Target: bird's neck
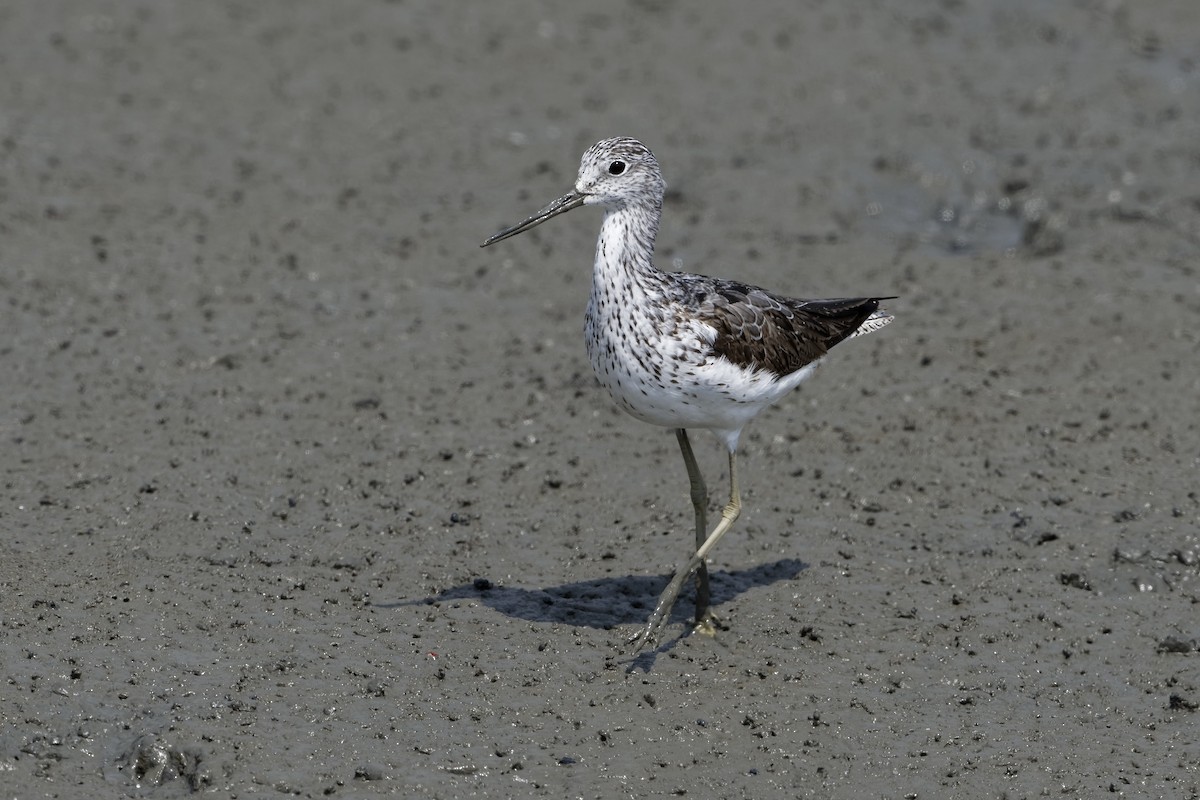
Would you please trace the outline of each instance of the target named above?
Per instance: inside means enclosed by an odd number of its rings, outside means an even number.
[[[598,238],[594,272],[594,281],[607,282],[632,277],[657,275],[658,271],[653,265],[653,253],[661,215],[661,203],[646,203],[625,205],[607,208]]]

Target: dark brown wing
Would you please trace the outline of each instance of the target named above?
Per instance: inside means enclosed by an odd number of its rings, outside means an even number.
[[[755,287],[735,282],[714,281],[698,308],[699,316],[718,331],[713,347],[718,354],[743,367],[765,369],[779,376],[790,374],[822,357],[835,345],[849,336],[878,309],[880,301],[887,298],[846,298],[819,300],[806,300],[786,298]]]

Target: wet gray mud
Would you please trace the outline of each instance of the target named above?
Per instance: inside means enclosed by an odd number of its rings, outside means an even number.
[[[684,3],[10,3],[0,13],[0,650],[0,784],[10,797],[375,796],[1010,798],[1053,796],[1195,798],[1200,792],[1199,526],[1200,5],[1190,2],[812,2],[713,7]],[[595,384],[580,336],[599,212],[583,210],[484,251],[477,243],[567,190],[586,145],[620,133],[653,147],[670,184],[658,257],[664,266],[737,278],[799,297],[895,293],[893,326],[840,347],[814,378],[747,429],[741,455],[745,514],[712,555],[716,609],[728,628],[714,637],[690,634],[683,601],[657,650],[634,658],[620,652],[690,543],[691,508],[673,435],[623,416]],[[711,436],[694,437],[717,506],[725,459]]]

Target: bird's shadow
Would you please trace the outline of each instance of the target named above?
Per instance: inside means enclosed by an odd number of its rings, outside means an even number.
[[[539,589],[530,589],[501,585],[485,577],[477,577],[470,583],[449,588],[426,598],[377,604],[378,608],[395,608],[463,599],[474,599],[505,615],[530,621],[567,624],[608,630],[618,625],[645,623],[671,576],[640,576],[628,575],[575,582]],[[797,559],[787,558],[739,571],[710,571],[711,605],[718,606],[750,588],[794,578],[809,565]],[[689,595],[684,591],[671,614],[670,623],[691,619],[693,611]]]

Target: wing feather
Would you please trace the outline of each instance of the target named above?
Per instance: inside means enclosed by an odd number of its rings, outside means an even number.
[[[878,311],[881,298],[874,297],[807,300],[786,298],[746,284],[712,279],[697,298],[697,315],[717,332],[712,345],[716,353],[743,367],[767,370],[779,376],[788,375],[822,357],[835,345],[859,332],[868,333],[891,321],[891,316]]]

